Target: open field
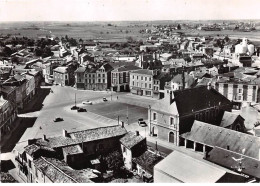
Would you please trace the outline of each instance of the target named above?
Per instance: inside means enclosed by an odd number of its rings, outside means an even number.
[[[67,35],[76,39],[80,39],[80,38],[84,40],[89,39],[121,39],[125,40],[126,37],[130,36],[137,40],[145,39],[150,35],[146,34],[139,33],[140,30],[147,29],[151,29],[153,25],[164,24],[168,24],[175,23],[172,21],[168,22],[162,21],[149,22],[141,21],[137,21],[133,22],[129,21],[122,22],[59,22],[22,22],[4,23],[0,23],[0,34],[8,34],[15,35],[18,37],[24,36],[29,37],[36,38],[48,35],[63,37]],[[217,31],[207,31],[190,29],[186,30],[179,30],[187,35],[200,36],[225,36],[227,35],[231,38],[239,38],[246,37],[253,41],[260,41],[260,31],[258,26],[257,30],[252,32],[247,32],[227,30]],[[111,26],[108,25],[111,24]]]

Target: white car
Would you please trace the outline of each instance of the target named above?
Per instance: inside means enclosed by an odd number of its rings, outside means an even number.
[[[82,104],[88,105],[92,105],[92,102],[87,100],[88,101],[83,101]]]

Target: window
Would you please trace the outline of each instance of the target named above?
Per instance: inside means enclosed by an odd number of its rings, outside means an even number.
[[[172,117],[170,117],[170,125],[173,125],[174,123],[174,118]]]
[[[98,77],[101,77],[101,74],[98,74]]]
[[[138,81],[138,77],[137,75],[137,79]]]
[[[157,113],[153,113],[153,120],[156,120],[157,115],[155,114]]]
[[[149,81],[151,81],[151,77],[149,77]]]
[[[137,86],[138,88],[139,84],[137,81]]]
[[[143,76],[141,76],[141,80],[143,80]]]
[[[134,80],[134,75],[132,77]]]
[[[147,83],[145,83],[145,88],[147,88]]]
[[[141,87],[143,87],[143,83],[141,83]]]
[[[134,80],[132,83],[133,87],[134,85]]]
[[[103,74],[103,77],[105,77],[105,74]]]
[[[95,83],[95,79],[93,79],[93,83]]]
[[[31,160],[29,160],[28,163],[30,168],[32,168],[31,164]]]
[[[149,88],[151,88],[151,84],[149,84]]]
[[[239,93],[242,93],[242,89],[240,87],[238,90]]]
[[[102,82],[100,81],[102,80],[98,79],[98,83]]]
[[[145,81],[147,81],[147,77],[145,77]]]
[[[123,152],[126,152],[126,149],[124,145],[123,148]]]

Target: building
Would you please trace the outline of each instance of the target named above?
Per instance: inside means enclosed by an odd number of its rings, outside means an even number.
[[[85,89],[85,78],[84,74],[85,76],[86,67],[79,67],[75,72],[75,88],[78,89]]]
[[[171,80],[172,81],[167,82],[165,86],[166,89],[174,91],[176,90],[180,90],[186,88],[191,88],[193,84],[194,86],[195,80],[192,76],[185,72],[184,74],[178,74],[174,76]]]
[[[234,113],[225,111],[223,117],[219,126],[221,127],[230,129],[241,132],[246,132],[246,129],[244,123],[245,120],[241,115],[235,114]]]
[[[58,84],[62,86],[73,85],[74,83],[74,81],[73,81],[75,77],[74,76],[73,72],[71,71],[69,66],[60,66],[58,67],[53,70],[54,84]]]
[[[13,127],[13,123],[17,116],[17,111],[15,106],[8,100],[4,99],[2,95],[0,97],[0,124],[1,136],[3,136],[7,134],[11,131]]]
[[[160,72],[158,72],[156,76],[155,74],[153,77],[153,97],[159,99],[163,97],[163,95],[164,91],[163,91],[165,86],[171,79],[170,73]]]
[[[123,154],[123,158],[124,164],[127,169],[132,170],[133,168],[133,161],[132,163],[133,158],[137,157],[144,153],[146,149],[146,138],[140,135],[138,131],[135,132],[137,133],[129,132],[124,136],[120,139],[122,154]]]
[[[204,160],[196,159],[179,151],[175,151],[170,154],[164,159],[154,166],[154,182],[157,183],[227,183],[231,183],[244,182],[245,178],[236,173],[215,165],[209,163]]]
[[[173,91],[165,90],[165,97],[159,100],[153,105],[149,108],[148,113],[148,117],[150,134],[155,137],[175,144],[179,146],[180,142],[179,136],[184,133],[190,131],[191,128],[195,119],[208,122],[219,126],[222,116],[223,118],[224,111],[231,111],[232,106],[230,101],[222,95],[215,90],[209,87],[202,86],[183,90]]]
[[[97,68],[93,66],[92,67],[88,67],[85,72],[84,76],[85,78],[84,77],[85,81],[85,89],[90,90],[95,90],[96,86],[96,70]]]
[[[252,103],[256,103],[257,101],[258,86],[256,82],[252,81],[245,81],[236,79],[232,79],[218,78],[218,80],[213,84],[212,85],[216,90],[230,100],[230,101],[242,103],[243,102]]]
[[[108,63],[106,63],[104,64],[96,70],[96,85],[95,89],[98,90],[106,90],[110,89],[111,85],[111,72],[113,69],[113,67]]]
[[[130,72],[130,92],[133,94],[135,94],[143,96],[153,97],[153,77],[154,73],[153,70],[143,69],[139,69],[141,70],[138,70]]]
[[[140,68],[136,66],[132,65],[128,66],[125,65],[117,68],[111,71],[111,86],[113,89],[113,90],[118,92],[123,91],[130,91],[129,83],[130,81],[130,72],[134,71],[135,70],[139,70]]]

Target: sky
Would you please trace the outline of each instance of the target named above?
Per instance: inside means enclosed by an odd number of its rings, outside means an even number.
[[[186,20],[235,19],[260,19],[260,0],[0,0],[0,22],[11,21],[123,21],[127,20],[131,21],[154,20]]]

